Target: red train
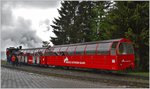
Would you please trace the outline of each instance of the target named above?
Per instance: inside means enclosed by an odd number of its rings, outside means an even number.
[[[29,64],[51,66],[73,67],[84,68],[98,69],[107,70],[123,70],[129,68],[134,68],[134,61],[135,57],[134,56],[134,52],[132,43],[129,39],[121,38],[120,39],[116,39],[100,41],[92,42],[81,43],[73,44],[61,45],[57,45],[52,47],[46,48],[37,48],[23,49],[19,49],[19,53],[20,52],[17,56],[19,60],[23,63]]]

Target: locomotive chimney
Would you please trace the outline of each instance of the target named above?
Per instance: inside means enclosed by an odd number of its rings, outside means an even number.
[[[22,49],[22,46],[19,46],[19,49]]]

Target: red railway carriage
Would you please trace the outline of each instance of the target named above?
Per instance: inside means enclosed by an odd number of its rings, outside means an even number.
[[[48,65],[63,66],[87,68],[101,69],[110,70],[122,70],[128,68],[134,68],[134,53],[132,44],[130,40],[123,38],[119,39],[107,40],[103,41],[91,42],[75,44],[65,45],[60,45],[49,48],[49,54],[46,56],[47,64]]]
[[[134,68],[134,52],[133,48],[132,43],[129,39],[122,38],[120,39],[107,40],[101,41],[91,42],[72,44],[62,45],[58,45],[48,48],[42,48],[24,49],[20,50],[22,53],[22,62],[29,64],[47,65],[56,66],[77,67],[82,68],[90,68],[94,69],[111,70],[123,70],[129,68]]]
[[[26,64],[37,64],[35,65],[45,64],[45,61],[44,64],[42,60],[40,60],[44,57],[44,53],[46,49],[47,48],[32,48],[28,49],[22,49],[20,50],[21,54],[20,53],[21,57],[21,62],[25,63]]]

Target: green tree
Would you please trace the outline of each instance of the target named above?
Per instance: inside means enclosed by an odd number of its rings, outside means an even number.
[[[49,47],[50,46],[50,42],[46,41],[41,42],[43,43],[42,47]]]
[[[51,25],[53,29],[53,31],[57,37],[56,38],[52,37],[51,36],[51,41],[54,42],[52,43],[57,45],[60,44],[66,44],[71,42],[69,41],[72,41],[74,34],[72,30],[72,24],[74,24],[75,14],[76,6],[77,6],[79,2],[77,1],[72,1],[74,2],[70,1],[65,1],[61,3],[62,5],[61,9],[59,10],[58,8],[58,11],[60,15],[60,17],[56,19],[56,17],[54,22],[53,20],[53,24],[55,25]]]
[[[77,6],[78,9],[76,18],[77,18],[76,22],[75,23],[76,28],[77,26],[78,32],[76,33],[80,34],[78,37],[78,42],[86,42],[91,41],[91,37],[90,37],[92,33],[91,24],[90,25],[92,17],[92,13],[90,12],[92,12],[92,8],[94,5],[92,1],[83,1],[81,2],[80,3],[78,7]]]
[[[58,10],[60,16],[57,20],[56,17],[54,22],[53,20],[54,25],[50,25],[52,26],[54,30],[53,32],[56,34],[57,38],[51,37],[52,40],[51,41],[55,44],[60,44],[73,43],[86,42],[95,40],[99,40],[99,37],[102,35],[97,33],[99,32],[103,33],[104,32],[100,29],[99,28],[100,23],[104,20],[103,16],[105,16],[104,8],[105,9],[109,7],[109,4],[107,0],[107,2],[103,2],[87,1],[83,1],[79,3],[78,1],[66,1],[62,3],[62,6],[60,10]],[[101,36],[104,38],[106,37]],[[108,32],[107,30],[106,32]]]
[[[120,2],[118,1],[107,17],[108,21],[108,23],[111,25],[109,26],[111,27],[107,28],[112,30],[112,38],[118,38],[123,37],[128,38],[132,40],[135,48],[136,60],[137,62],[139,57],[139,64],[136,65],[140,68],[141,68],[142,71],[145,71],[149,69],[149,51],[148,53],[149,46],[149,15],[149,2],[147,1],[122,1]]]
[[[76,27],[77,30],[78,28],[77,34],[78,32],[78,36],[76,37],[78,42],[85,42],[97,40],[101,40],[99,39],[101,35],[99,33],[101,29],[99,29],[99,25],[101,25],[101,23],[104,19],[104,17],[106,14],[104,11],[104,9],[107,9],[109,7],[110,3],[109,1],[84,1],[80,2],[78,6],[76,18],[74,26]]]
[[[91,36],[92,40],[96,41],[98,40],[111,39],[112,36],[111,31],[112,30],[108,29],[110,24],[108,23],[109,19],[108,21],[107,16],[109,14],[109,10],[112,4],[112,2],[110,1],[98,1],[93,3],[95,4],[94,7],[92,9],[92,18],[93,16],[91,23],[90,23],[92,28],[91,28],[93,32]]]

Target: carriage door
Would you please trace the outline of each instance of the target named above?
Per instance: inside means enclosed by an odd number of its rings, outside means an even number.
[[[116,50],[117,52],[116,48],[118,44],[118,42],[113,42],[111,46],[110,53],[110,61],[109,61],[112,68],[113,70],[116,66],[117,68],[117,63]]]

